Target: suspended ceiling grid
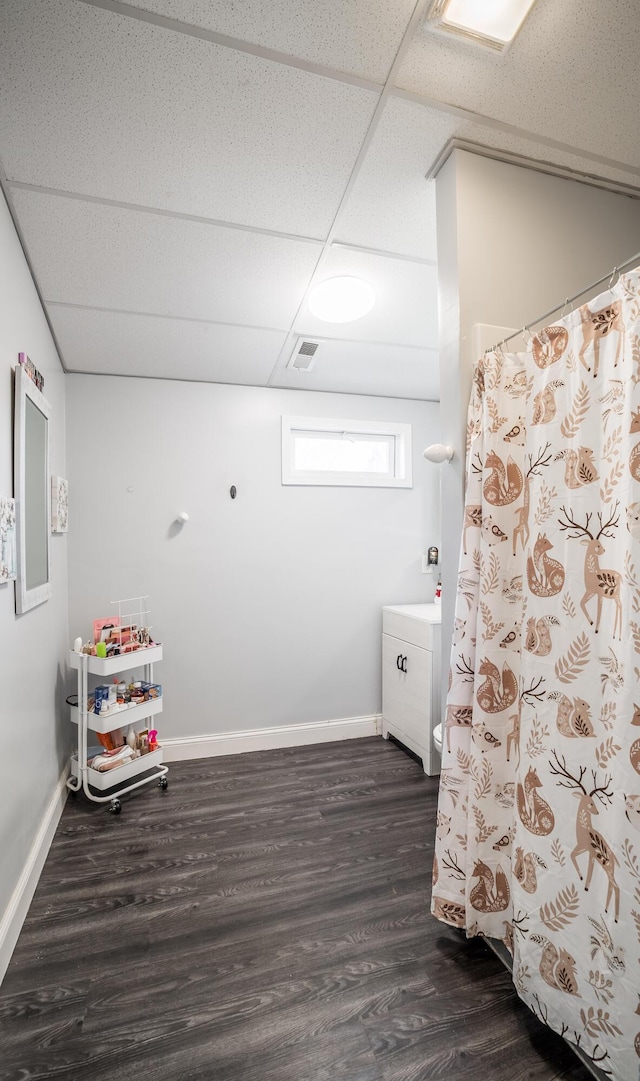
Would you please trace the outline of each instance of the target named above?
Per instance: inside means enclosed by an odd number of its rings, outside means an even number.
[[[434,182],[424,177],[452,138],[462,139],[604,179],[633,190],[640,189],[640,143],[636,137],[640,92],[635,67],[640,48],[640,25],[635,4],[621,0],[539,0],[511,50],[502,55],[434,35],[423,27],[424,0],[133,0],[4,0],[0,8],[0,175],[67,371],[175,378],[437,400],[437,280]],[[331,325],[313,318],[306,301],[312,283],[335,274],[354,274],[371,280],[378,297],[373,312],[351,324]],[[299,336],[323,341],[311,373],[286,368]]]

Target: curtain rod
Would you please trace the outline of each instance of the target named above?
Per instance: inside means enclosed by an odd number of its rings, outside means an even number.
[[[571,297],[566,298],[562,306],[562,309],[568,305],[572,304],[577,299],[608,280],[611,281],[623,270],[633,264],[640,261],[640,251],[618,266],[614,266],[612,273],[605,275],[579,291]],[[513,339],[517,337],[532,326],[544,322],[561,308],[561,306],[557,305],[539,317],[531,321],[520,330],[515,332],[498,342],[493,348],[497,349]]]

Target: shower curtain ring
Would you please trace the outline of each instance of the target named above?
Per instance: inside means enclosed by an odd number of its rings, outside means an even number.
[[[525,324],[522,329],[522,338],[525,349],[527,349],[529,344],[530,339],[531,338],[527,339],[526,334],[530,334],[529,329]]]
[[[569,305],[569,298],[567,297],[562,308],[560,318],[564,318],[565,312]]]
[[[617,276],[618,270],[617,266],[614,266],[613,271],[611,277],[609,281],[608,288],[611,289],[615,282]]]

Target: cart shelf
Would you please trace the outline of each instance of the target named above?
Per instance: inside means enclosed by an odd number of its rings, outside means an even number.
[[[132,724],[162,712],[163,706],[162,697],[152,699],[131,705],[127,705],[106,714],[87,713],[87,727],[95,732],[104,733],[110,732],[118,728],[128,727]],[[70,706],[70,720],[75,724],[80,723],[80,712],[78,707]]]
[[[91,787],[101,791],[109,789],[116,789],[121,790],[121,786],[130,780],[162,764],[162,747],[159,748],[111,770],[102,772],[87,766],[86,770],[87,782]],[[78,778],[80,773],[77,756],[73,755],[71,759],[71,776]],[[155,773],[150,779],[151,780],[160,775]]]
[[[87,673],[102,676],[111,675],[132,670],[138,667],[155,663],[162,660],[162,645],[159,644],[116,656],[103,658],[94,656],[88,656],[87,665]],[[79,670],[82,663],[82,657],[87,655],[70,650],[70,668]]]

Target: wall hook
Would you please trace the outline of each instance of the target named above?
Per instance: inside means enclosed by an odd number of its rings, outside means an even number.
[[[178,523],[183,524],[189,521],[189,514],[184,511],[177,514],[176,520]]]

